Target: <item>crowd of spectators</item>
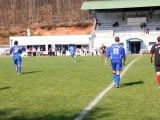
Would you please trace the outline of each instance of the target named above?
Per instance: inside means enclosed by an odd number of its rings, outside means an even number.
[[[119,27],[119,22],[117,20],[113,25],[113,27]]]
[[[41,56],[47,56],[45,55],[50,56],[64,56],[68,55],[67,52],[68,52],[65,48],[61,47],[63,48],[52,47],[48,48],[48,54],[44,54],[44,52],[43,48],[37,47],[30,47],[26,49],[27,55],[28,56],[32,57]],[[77,46],[76,51],[76,56],[88,56],[99,55],[103,55],[101,56],[105,57],[105,52],[107,49],[107,47],[103,45],[101,47],[93,49],[89,49],[89,47],[88,46],[79,48]]]
[[[146,28],[147,24],[145,22],[141,22],[140,27],[142,28]]]

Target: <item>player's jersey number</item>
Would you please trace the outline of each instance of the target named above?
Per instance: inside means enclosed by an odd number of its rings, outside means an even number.
[[[118,48],[114,48],[113,51],[114,54],[117,55],[119,54],[119,49]]]
[[[14,53],[18,53],[18,50],[20,49],[14,49]]]

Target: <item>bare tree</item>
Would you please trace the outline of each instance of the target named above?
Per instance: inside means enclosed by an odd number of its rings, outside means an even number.
[[[83,23],[89,20],[90,17],[88,13],[80,10],[82,3],[86,0],[0,0],[0,27],[7,27],[8,29],[13,26],[22,25],[26,26],[36,22],[41,23],[53,25],[60,25],[64,24],[66,25],[70,24],[71,25],[77,23]]]

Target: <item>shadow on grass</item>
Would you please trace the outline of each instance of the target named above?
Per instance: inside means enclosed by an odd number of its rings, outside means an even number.
[[[7,119],[8,120],[74,120],[74,118],[73,117],[61,115],[60,116],[48,115],[50,114],[46,115],[38,117],[38,116],[33,118],[32,116],[31,118],[24,116],[26,117],[16,116],[12,117]],[[3,120],[2,118],[1,120]],[[5,119],[5,120],[6,120],[6,119]]]
[[[133,82],[125,83],[121,84],[121,87],[131,86],[136,85],[143,84],[145,82],[141,81],[135,81],[137,82]]]
[[[39,115],[37,114],[33,116],[30,116],[26,114],[22,114],[24,113],[16,115],[12,114],[12,112],[16,111],[13,109],[6,109],[4,110],[0,110],[0,120],[74,120],[75,116],[71,116],[67,115],[69,113],[64,111],[62,112],[54,114],[56,115],[52,114],[54,115],[50,114],[45,114],[47,115],[39,114]]]
[[[43,72],[41,71],[31,71],[29,72],[24,72],[21,74],[30,74],[39,72]]]
[[[112,108],[109,108],[109,110],[106,110],[106,108],[102,108],[96,107],[90,112],[89,111],[89,115],[88,113],[87,116],[83,119],[86,120],[92,120],[103,119],[108,118],[114,114],[108,111],[111,111]]]
[[[1,90],[10,89],[12,87],[3,87],[1,88],[0,89]]]
[[[73,120],[80,114],[75,112],[77,111],[75,110],[74,109],[75,113],[74,113],[70,111],[61,111],[51,114],[53,113],[45,114],[46,113],[42,114],[42,113],[31,116],[21,113],[23,114],[17,114],[19,115],[12,114],[13,111],[13,114],[15,110],[13,109],[3,109],[5,110],[0,110],[0,120]],[[113,115],[104,109],[99,108],[95,107],[97,108],[93,108],[95,109],[90,112],[92,113],[87,114],[87,117],[83,119],[85,120],[97,120],[97,118],[105,118],[110,116]],[[100,114],[100,115],[98,114],[99,112]]]

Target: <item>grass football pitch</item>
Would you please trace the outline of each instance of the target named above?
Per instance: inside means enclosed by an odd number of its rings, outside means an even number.
[[[13,65],[12,57],[1,57],[0,60],[1,65],[0,66],[0,120],[74,120],[85,107],[87,107],[90,102],[108,86],[112,83],[112,74],[111,65],[105,66],[104,63],[100,56],[95,56],[77,57],[77,61],[75,64],[68,55],[63,57],[39,57],[35,58],[29,57],[24,57],[22,65],[22,75],[17,75],[16,71]],[[120,88],[117,89],[113,87],[98,103],[84,119],[85,120],[160,120],[160,110],[159,106],[160,100],[160,90],[157,85],[156,79],[156,75],[153,64],[149,64],[149,55],[144,55],[129,67],[129,68],[124,74],[121,79]],[[137,58],[141,55],[127,55],[127,63],[124,69],[136,58]]]

